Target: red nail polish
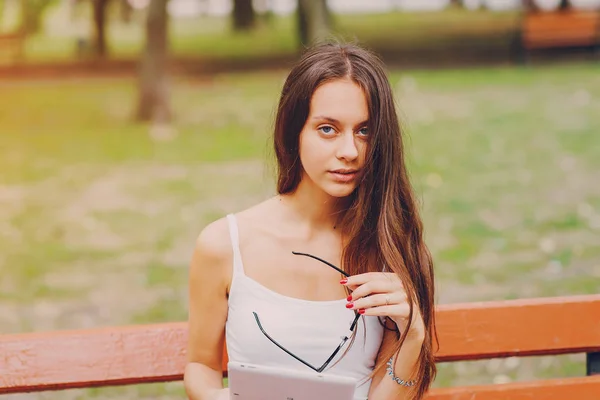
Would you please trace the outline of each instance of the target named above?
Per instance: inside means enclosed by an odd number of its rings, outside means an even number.
[[[346,284],[348,280],[346,279],[342,279],[341,281],[340,279],[340,284]]]
[[[352,301],[352,295],[350,295],[347,297],[347,301],[350,302]]]
[[[346,308],[350,309],[353,308],[354,304],[353,306],[353,303],[349,302],[351,303],[347,303],[346,305]]]
[[[365,313],[365,309],[359,309],[358,311],[360,315],[361,313],[361,315]]]

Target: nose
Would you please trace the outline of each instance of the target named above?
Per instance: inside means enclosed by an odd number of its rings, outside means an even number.
[[[354,134],[352,132],[348,133],[345,133],[339,137],[339,145],[337,155],[338,159],[344,159],[348,161],[353,161],[358,158],[359,152]]]

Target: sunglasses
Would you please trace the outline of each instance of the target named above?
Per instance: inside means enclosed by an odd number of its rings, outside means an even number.
[[[266,338],[283,351],[298,361],[315,371],[319,373],[323,372],[343,347],[350,337],[356,328],[360,314],[354,309],[355,317],[350,326],[350,335],[343,336],[341,342],[333,352],[322,365],[318,367],[311,364],[294,354],[290,351],[280,344],[267,333],[261,324],[260,319],[257,313],[253,312],[257,325]],[[325,264],[334,269],[346,277],[351,276],[334,265],[320,258],[310,254],[291,251],[293,254],[312,258]]]

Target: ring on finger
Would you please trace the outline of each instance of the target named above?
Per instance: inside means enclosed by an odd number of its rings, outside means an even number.
[[[385,298],[386,306],[389,305],[389,299],[390,301],[389,297],[389,294],[386,294]]]

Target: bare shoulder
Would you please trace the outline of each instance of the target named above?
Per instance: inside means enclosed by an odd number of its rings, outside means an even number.
[[[209,224],[201,231],[196,240],[195,247],[195,251],[204,257],[206,257],[217,260],[221,260],[231,258],[232,249],[228,222],[226,217],[223,217]]]
[[[223,291],[222,293],[226,293],[229,287],[232,275],[232,268],[233,254],[228,225],[226,218],[222,218],[209,224],[201,231],[196,240],[189,271],[190,287],[210,287],[214,290]]]
[[[227,217],[223,217],[211,223],[204,228],[197,237],[194,252],[194,257],[202,260],[202,265],[231,265],[233,257],[233,251],[230,228]],[[274,200],[268,199],[251,207],[236,213],[235,217],[238,223],[242,222],[245,228],[252,227],[257,227],[265,223],[269,216],[269,208]]]

